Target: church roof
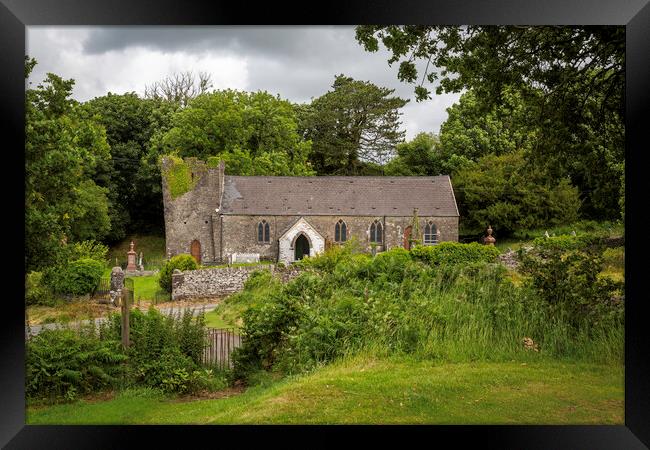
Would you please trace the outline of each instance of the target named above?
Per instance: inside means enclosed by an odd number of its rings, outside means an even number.
[[[459,216],[450,178],[446,175],[429,177],[353,176],[290,177],[282,176],[226,176],[224,182],[224,192],[221,213],[232,215],[342,215],[369,216],[412,216],[414,208],[418,208],[418,215],[423,216]]]

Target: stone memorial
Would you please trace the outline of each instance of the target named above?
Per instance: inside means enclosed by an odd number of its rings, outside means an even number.
[[[486,245],[490,245],[494,246],[496,240],[492,235],[493,229],[492,231],[491,225],[489,225],[486,231],[487,231],[487,235],[484,239],[484,244]]]
[[[121,267],[118,266],[113,268],[111,272],[110,285],[110,292],[109,290],[110,302],[114,305],[119,305],[124,285],[124,281],[125,275]]]
[[[130,249],[127,253],[127,266],[126,271],[131,272],[135,271],[137,270],[136,263],[136,253],[134,250],[134,243],[132,240],[130,244]]]

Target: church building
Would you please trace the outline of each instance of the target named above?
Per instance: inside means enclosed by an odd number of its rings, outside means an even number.
[[[275,176],[227,176],[224,161],[214,164],[191,158],[184,159],[165,157],[162,162],[162,179],[167,257],[190,253],[201,264],[211,264],[263,260],[280,261],[288,264],[304,257],[316,255],[332,245],[341,244],[354,238],[368,252],[380,252],[396,247],[409,248],[412,239],[418,239],[426,246],[445,241],[458,241],[459,214],[449,176],[325,176],[303,177]],[[412,236],[414,210],[419,218],[419,236]]]

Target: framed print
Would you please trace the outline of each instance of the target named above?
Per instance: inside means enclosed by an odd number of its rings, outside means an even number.
[[[246,441],[288,436],[284,431],[321,435],[332,443],[355,435],[426,442],[475,443],[493,448],[647,448],[650,442],[647,309],[642,281],[645,249],[643,151],[650,93],[650,7],[645,0],[531,3],[423,1],[324,4],[307,13],[297,6],[193,2],[54,2],[1,0],[0,17],[4,137],[6,211],[25,211],[24,219],[6,220],[5,278],[8,286],[2,350],[3,397],[1,442],[8,448],[122,446],[142,438],[186,443],[188,438]]]

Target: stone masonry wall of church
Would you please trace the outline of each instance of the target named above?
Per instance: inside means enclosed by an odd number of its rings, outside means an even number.
[[[218,249],[214,249],[212,237],[214,233],[212,216],[217,208],[222,187],[219,169],[208,169],[203,161],[197,160],[192,162],[193,168],[193,176],[198,178],[195,188],[175,199],[171,198],[165,177],[163,176],[163,188],[166,246],[166,256],[170,257],[180,254],[189,254],[192,241],[199,240],[201,247],[201,261],[213,261],[218,253]],[[165,170],[165,161],[163,161],[163,170]]]
[[[278,254],[278,238],[292,226],[300,217],[304,217],[323,237],[334,242],[335,224],[341,219],[346,223],[348,236],[348,240],[354,237],[364,246],[366,251],[370,252],[369,231],[371,223],[376,219],[381,221],[384,226],[386,249],[403,246],[404,232],[405,228],[411,224],[412,217],[401,217],[331,216],[235,216],[223,215],[219,220],[223,232],[221,237],[215,232],[215,244],[218,249],[220,241],[223,246],[220,253],[222,260],[226,260],[228,255],[235,252],[240,253],[259,253],[261,258],[275,260]],[[442,241],[458,241],[458,217],[445,217],[423,216],[419,218],[421,234],[427,222],[431,219],[440,231]],[[262,220],[266,220],[270,226],[270,243],[266,244],[257,242],[257,224]]]

